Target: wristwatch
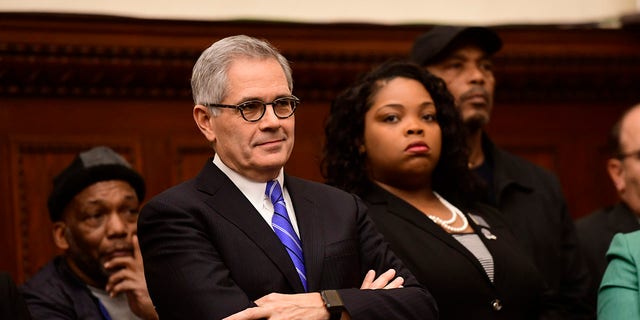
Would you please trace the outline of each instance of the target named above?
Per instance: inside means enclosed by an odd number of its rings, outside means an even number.
[[[339,320],[341,317],[343,311],[345,310],[343,302],[339,294],[336,290],[324,290],[320,292],[320,293],[324,303],[326,307],[330,314],[330,320]]]

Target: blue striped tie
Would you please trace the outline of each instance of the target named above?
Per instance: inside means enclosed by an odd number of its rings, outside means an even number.
[[[276,234],[286,248],[289,255],[293,262],[306,293],[307,289],[306,272],[304,262],[304,258],[301,245],[301,242],[294,230],[288,215],[281,188],[277,180],[267,181],[265,193],[270,199],[274,207],[274,214],[272,220],[272,226]]]

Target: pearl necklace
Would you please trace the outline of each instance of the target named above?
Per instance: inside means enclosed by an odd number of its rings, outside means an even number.
[[[452,217],[446,221],[436,216],[432,215],[427,215],[432,221],[447,230],[456,233],[464,231],[468,226],[468,222],[467,218],[463,215],[461,211],[447,201],[434,191],[433,193],[444,206],[452,213]],[[462,222],[462,226],[456,227],[450,226],[455,222],[458,216]]]

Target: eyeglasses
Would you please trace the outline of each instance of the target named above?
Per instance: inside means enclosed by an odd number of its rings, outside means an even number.
[[[640,150],[636,150],[628,153],[619,153],[616,157],[620,160],[624,160],[624,159],[629,157],[633,157],[640,160]]]
[[[267,105],[271,105],[277,118],[284,119],[291,117],[294,113],[300,101],[297,97],[293,96],[288,97],[276,98],[273,102],[267,103],[257,100],[252,100],[241,103],[237,105],[231,105],[207,103],[202,104],[202,106],[238,109],[242,115],[243,119],[249,122],[257,122],[263,117],[266,112]]]

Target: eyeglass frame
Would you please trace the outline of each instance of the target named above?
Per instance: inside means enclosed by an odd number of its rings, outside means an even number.
[[[640,149],[638,150],[632,151],[627,153],[623,153],[621,152],[616,155],[616,158],[622,161],[623,160],[630,157],[635,157],[635,158],[640,160]]]
[[[221,104],[215,103],[202,103],[203,106],[208,107],[214,107],[235,109],[239,110],[242,117],[245,121],[250,122],[258,122],[263,118],[266,113],[266,109],[268,105],[271,105],[274,111],[274,115],[279,119],[286,119],[294,115],[297,108],[300,103],[300,99],[293,95],[290,96],[275,98],[272,102],[267,103],[260,100],[248,100],[236,105]],[[258,118],[254,120],[250,120],[245,117],[243,106],[249,104],[252,103],[262,103],[262,112]],[[292,100],[292,110],[290,114],[286,116],[280,116],[276,113],[275,108],[275,103],[279,100],[283,99],[287,99]]]

